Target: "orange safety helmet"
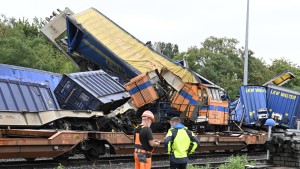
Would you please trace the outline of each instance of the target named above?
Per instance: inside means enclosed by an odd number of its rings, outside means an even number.
[[[148,110],[144,111],[144,113],[142,115],[142,117],[146,117],[150,118],[152,122],[156,121],[154,120],[154,116],[152,112]]]

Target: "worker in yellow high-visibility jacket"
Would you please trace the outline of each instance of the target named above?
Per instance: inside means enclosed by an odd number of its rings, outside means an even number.
[[[186,169],[187,164],[189,159],[188,158],[188,154],[194,153],[198,146],[200,146],[200,141],[194,134],[194,133],[187,129],[181,122],[179,117],[175,117],[170,120],[170,123],[171,127],[169,130],[164,140],[165,147],[167,151],[168,154],[170,154],[170,168],[173,169]]]

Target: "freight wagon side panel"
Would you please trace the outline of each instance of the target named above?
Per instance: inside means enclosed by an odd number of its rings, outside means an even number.
[[[60,108],[53,93],[48,86],[43,84],[15,79],[11,77],[0,76],[0,110],[21,111],[28,111],[33,112],[38,111],[55,110],[59,110]]]
[[[266,96],[266,91],[265,87],[259,86],[241,86],[240,89],[240,104],[242,105],[243,109],[241,109],[241,106],[236,106],[239,108],[239,112],[238,110],[237,113],[236,119],[232,119],[234,120],[239,121],[243,120],[244,124],[249,125],[259,124],[259,117],[261,113],[267,113]]]
[[[11,65],[5,64],[0,64],[0,76],[6,76],[22,80],[22,79],[39,82],[40,83],[44,83],[50,86],[51,90],[54,91],[54,90],[60,81],[62,77],[62,75],[57,73],[35,69],[18,66]]]
[[[269,116],[273,118],[278,124],[280,126],[287,128],[296,128],[296,120],[300,118],[300,92],[289,89],[286,88],[273,85],[269,85],[268,87],[267,94],[267,102],[269,114]]]
[[[77,110],[97,110],[102,111],[107,113],[110,111],[115,109],[125,103],[129,98],[129,96],[123,86],[102,70],[97,71],[81,72],[64,75],[61,81],[55,90],[55,94],[60,105],[62,109]]]
[[[199,81],[193,73],[182,66],[180,64],[173,61],[167,57],[158,53],[141,42],[94,8],[89,9],[84,11],[67,17],[68,50],[69,54],[75,51],[88,60],[97,64],[102,68],[116,73],[130,79],[135,77],[139,74],[151,71],[157,68],[161,68],[165,67],[178,76],[185,82],[197,83]]]

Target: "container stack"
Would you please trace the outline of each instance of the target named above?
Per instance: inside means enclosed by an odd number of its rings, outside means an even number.
[[[289,129],[283,133],[277,133],[273,134],[271,139],[268,143],[268,150],[270,150],[270,157],[271,155],[270,162],[273,164],[277,166],[295,167],[299,168],[300,166],[300,130],[297,130]]]

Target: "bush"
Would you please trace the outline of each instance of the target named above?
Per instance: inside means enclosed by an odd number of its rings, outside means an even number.
[[[228,161],[230,161],[227,164],[223,164],[219,166],[219,169],[244,169],[245,167],[245,165],[249,164],[247,158],[247,156],[245,155],[241,156],[237,156],[235,157],[233,156],[229,157]],[[209,164],[204,167],[200,167],[193,165],[189,164],[187,168],[190,169],[210,169],[210,168]],[[254,165],[252,162],[251,165]]]
[[[234,156],[229,157],[229,163],[220,165],[219,168],[220,169],[244,169],[245,167],[245,165],[249,164],[247,158],[247,156],[245,155],[241,156],[239,156],[233,157]]]
[[[56,168],[59,169],[64,169],[65,167],[60,163],[58,167]]]

